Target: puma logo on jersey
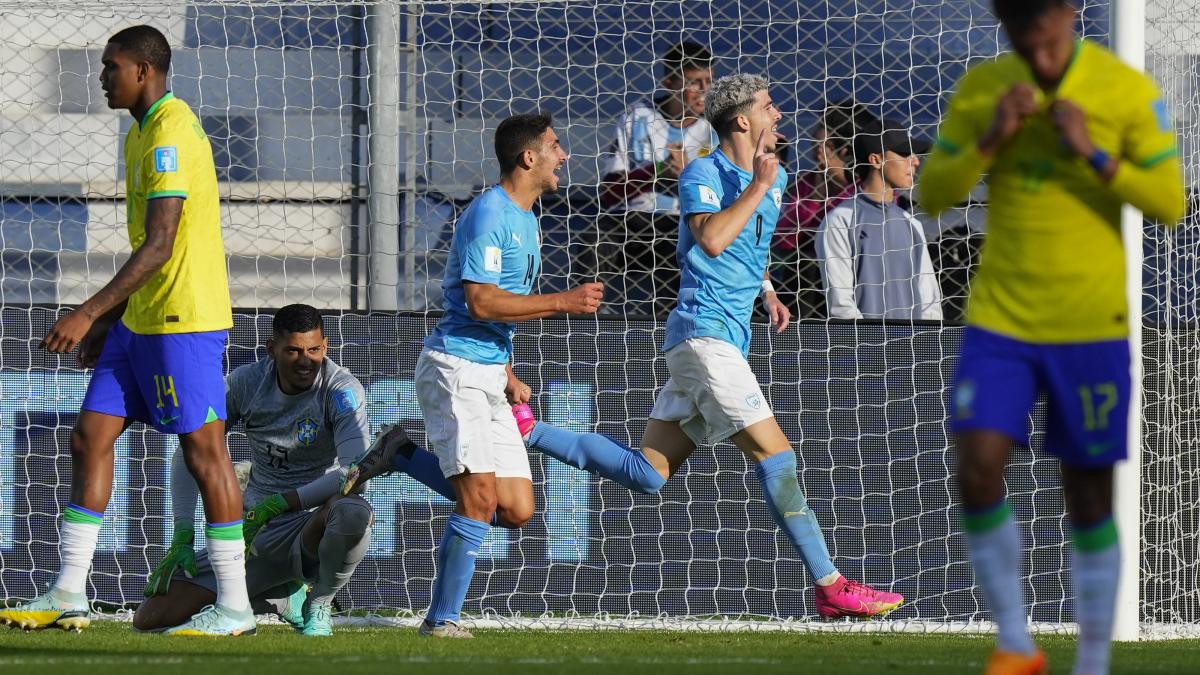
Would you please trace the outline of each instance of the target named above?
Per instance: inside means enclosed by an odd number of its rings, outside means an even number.
[[[518,234],[512,232],[511,236],[513,241],[515,241],[518,245],[522,244],[521,240]]]

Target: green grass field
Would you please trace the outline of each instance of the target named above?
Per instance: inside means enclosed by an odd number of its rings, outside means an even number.
[[[127,675],[179,673],[214,675],[249,673],[256,675],[332,675],[470,672],[479,675],[554,673],[594,673],[603,675],[733,673],[806,675],[875,673],[932,675],[980,673],[992,643],[991,637],[899,635],[847,635],[772,633],[707,634],[668,632],[611,632],[477,631],[475,641],[419,639],[413,629],[377,628],[340,628],[333,639],[303,639],[283,626],[264,626],[256,636],[232,639],[182,638],[133,634],[128,624],[100,621],[81,634],[48,631],[32,633],[0,628],[0,673],[68,672],[89,675]],[[1200,640],[1117,645],[1112,673],[1160,674],[1200,672]],[[1074,640],[1062,636],[1038,639],[1050,657],[1053,673],[1068,673],[1075,649]]]

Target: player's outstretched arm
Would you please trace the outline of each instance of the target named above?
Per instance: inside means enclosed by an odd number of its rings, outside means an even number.
[[[696,213],[688,218],[688,225],[700,248],[710,257],[717,257],[734,241],[746,226],[770,189],[779,178],[779,160],[776,154],[765,149],[766,135],[769,131],[763,130],[758,139],[753,162],[753,177],[750,184],[728,208],[714,213]]]
[[[544,318],[563,313],[572,314],[594,314],[599,308],[604,292],[603,284],[595,282],[582,284],[564,292],[540,295],[522,295],[503,290],[496,285],[464,281],[464,288],[468,310],[472,318],[479,321],[495,321],[509,323]]]
[[[108,284],[76,309],[58,320],[41,343],[41,347],[55,353],[68,353],[86,336],[94,322],[124,303],[170,260],[185,199],[177,197],[164,197],[149,200],[146,210],[146,240],[131,256]]]

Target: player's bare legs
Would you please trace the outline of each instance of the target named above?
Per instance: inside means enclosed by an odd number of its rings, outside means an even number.
[[[223,420],[215,420],[190,433],[179,436],[187,467],[199,486],[205,508],[205,514],[209,523],[223,523],[241,520],[242,500],[235,473],[225,445],[225,425]]]
[[[789,441],[774,417],[768,417],[748,426],[732,436],[731,440],[753,463],[763,491],[764,498],[774,519],[802,558],[815,583],[816,605],[819,614],[825,618],[883,616],[903,603],[903,595],[874,589],[864,584],[848,580],[841,575],[832,561],[818,521],[808,505],[803,490],[798,483],[796,458]]]
[[[1087,527],[1111,516],[1114,508],[1114,498],[1113,467],[1089,468],[1081,468],[1071,467],[1064,464],[1061,468],[1066,508],[1073,524],[1077,527]]]
[[[753,424],[733,435],[730,439],[735,445],[755,463],[759,463],[772,456],[792,450],[791,443],[781,429],[776,420],[772,417]]]
[[[679,422],[659,420],[651,418],[648,422],[642,441],[641,453],[658,474],[665,480],[674,475],[696,448],[695,444],[682,429]]]
[[[71,502],[65,510],[60,528],[60,574],[48,592],[30,602],[8,609],[0,609],[0,624],[9,624],[28,629],[54,627],[79,630],[89,625],[89,608],[86,593],[86,581],[97,542],[103,514],[111,495],[113,479],[115,442],[129,424],[125,418],[83,410],[71,434],[70,444],[72,460]]]
[[[531,480],[515,477],[498,477],[493,473],[473,473],[465,472],[449,479],[456,491],[458,498],[454,512],[469,519],[490,524],[497,513],[497,520],[507,527],[517,528],[523,526],[532,515],[535,506]]]
[[[459,614],[474,571],[479,549],[490,528],[489,524],[498,510],[502,510],[506,519],[513,518],[522,525],[532,512],[532,483],[524,479],[498,478],[494,472],[476,473],[465,471],[449,478],[457,496],[454,511],[448,521],[438,548],[436,576],[429,610],[419,632],[423,636],[454,638],[472,638],[470,632],[458,625]]]
[[[957,469],[956,476],[964,509],[971,513],[993,507],[1005,497],[1004,473],[1013,439],[1001,432],[986,430],[971,430],[959,435],[957,441]]]
[[[70,437],[72,464],[71,503],[102,514],[111,496],[113,480],[115,443],[132,421],[125,418],[84,410],[80,414]]]
[[[957,466],[956,475],[963,507],[963,527],[967,534],[972,566],[998,628],[997,649],[989,666],[999,672],[1037,672],[1044,667],[1045,658],[1037,649],[1027,631],[1024,595],[1020,581],[1020,566],[1024,549],[1005,494],[1004,472],[1014,440],[1005,433],[984,429],[974,429],[961,432],[957,438]]]
[[[495,479],[496,491],[496,503],[495,524],[502,527],[513,529],[523,527],[533,515],[534,509],[534,497],[531,480],[519,477],[499,477]]]
[[[492,515],[497,509],[498,498],[496,485],[497,481],[495,473],[476,473],[464,472],[449,479],[457,495],[457,501],[453,512],[470,519],[485,523],[490,522]]]
[[[231,635],[254,634],[255,624],[246,585],[241,496],[236,476],[225,445],[224,420],[215,419],[190,432],[179,434],[181,448],[189,472],[196,481],[205,506],[207,545],[210,563],[216,576],[217,590],[215,602],[192,617],[190,621],[177,625],[167,632],[176,635]]]

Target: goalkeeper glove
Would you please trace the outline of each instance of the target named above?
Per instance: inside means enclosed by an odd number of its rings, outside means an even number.
[[[243,523],[243,535],[247,553],[253,553],[252,544],[259,531],[273,518],[289,510],[288,504],[282,494],[277,493],[267,497],[256,504],[244,514]]]
[[[166,595],[175,571],[182,569],[188,578],[193,578],[197,573],[195,552],[193,548],[194,538],[194,525],[187,521],[180,521],[175,523],[172,541],[162,561],[150,574],[143,593],[146,598],[161,595]]]

